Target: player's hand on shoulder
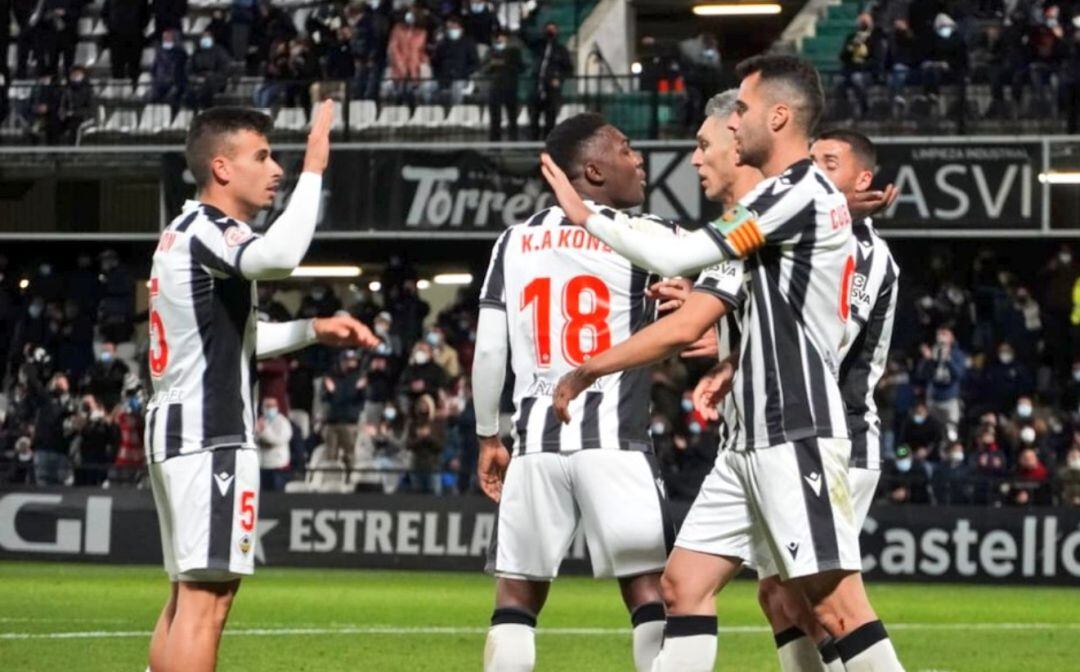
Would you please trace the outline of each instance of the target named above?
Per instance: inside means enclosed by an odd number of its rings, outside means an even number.
[[[657,307],[660,312],[666,312],[673,311],[681,307],[689,297],[693,287],[692,282],[684,278],[676,278],[661,279],[646,290],[646,297],[659,302]]]
[[[314,328],[317,341],[321,344],[336,347],[354,347],[371,348],[376,346],[380,341],[378,337],[374,335],[366,325],[349,315],[338,315],[331,317],[314,319]]]
[[[898,191],[894,184],[889,184],[882,190],[856,192],[848,197],[848,208],[853,219],[861,219],[872,216],[886,209],[894,203],[898,195]]]
[[[565,173],[555,162],[548,153],[544,152],[541,155],[541,169],[567,219],[574,225],[584,227],[587,219],[592,213],[574,187]]]
[[[479,452],[477,472],[479,485],[486,496],[496,502],[500,502],[502,487],[510,460],[510,455],[498,435],[489,437],[479,437]]]
[[[334,100],[325,100],[318,105],[312,116],[311,129],[308,136],[303,171],[322,175],[328,165],[330,144],[330,133],[334,116]]]

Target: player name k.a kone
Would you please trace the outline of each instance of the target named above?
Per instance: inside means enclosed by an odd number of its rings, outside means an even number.
[[[556,249],[570,249],[613,253],[612,249],[598,239],[579,227],[563,227],[557,230],[547,229],[542,232],[522,234],[521,239],[521,253],[526,253]]]

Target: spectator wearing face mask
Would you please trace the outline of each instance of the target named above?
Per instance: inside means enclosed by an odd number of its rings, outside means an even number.
[[[962,406],[960,396],[961,387],[967,372],[966,355],[955,342],[955,338],[951,329],[947,327],[942,327],[937,330],[937,338],[933,347],[925,344],[921,346],[922,359],[916,368],[916,378],[925,386],[927,403],[931,412],[949,428],[956,429],[962,416]]]
[[[370,100],[376,100],[387,64],[387,54],[391,25],[390,8],[391,4],[389,0],[383,4],[381,0],[366,0],[356,21],[354,39],[358,61],[357,65],[356,96]]]
[[[965,458],[964,446],[962,442],[953,442],[947,449],[941,462],[934,470],[932,477],[932,487],[937,505],[968,505],[972,503],[973,495],[973,473]]]
[[[98,486],[106,480],[109,468],[115,457],[119,443],[119,430],[106,413],[104,409],[92,395],[85,395],[82,401],[79,411],[72,420],[72,425],[75,432],[71,451],[75,458],[74,484],[84,486]]]
[[[136,377],[130,374],[125,381],[125,400],[114,410],[114,419],[118,434],[118,442],[116,456],[108,478],[110,485],[134,485],[139,479],[141,470],[145,467],[145,454],[143,444],[143,436],[145,428],[145,420],[143,412],[143,393]]]
[[[722,82],[721,57],[717,40],[714,34],[702,32],[698,36],[681,41],[678,48],[687,98],[685,122],[689,128],[697,128],[704,119],[705,102],[720,90]]]
[[[83,123],[94,118],[95,114],[95,99],[93,88],[87,79],[85,69],[81,66],[76,66],[71,69],[66,85],[61,92],[59,107],[59,118],[60,126],[66,142],[75,142],[78,130]]]
[[[1080,447],[1074,447],[1067,452],[1065,461],[1056,472],[1057,492],[1057,498],[1056,505],[1061,506],[1080,507]]]
[[[423,334],[423,323],[430,311],[430,305],[421,298],[418,293],[417,282],[413,279],[407,279],[400,284],[400,289],[394,290],[389,294],[388,309],[392,313],[397,332],[400,336],[405,349],[409,349]]]
[[[1014,407],[1019,397],[1030,394],[1034,389],[1034,378],[1029,368],[1024,364],[1016,359],[1015,352],[1011,344],[1006,341],[998,345],[996,358],[986,366],[980,387],[988,403],[988,408],[996,413],[1005,413]]]
[[[446,97],[452,105],[460,104],[472,87],[471,79],[480,64],[476,44],[472,38],[466,35],[460,17],[450,17],[446,23],[444,33],[435,48],[433,62],[434,72],[441,96]]]
[[[1011,486],[1012,503],[1019,506],[1036,505],[1049,505],[1051,500],[1049,486],[1050,473],[1039,457],[1036,449],[1032,446],[1026,446],[1021,449],[1018,455]]]
[[[440,390],[446,389],[448,382],[446,373],[432,358],[432,348],[425,340],[415,344],[408,364],[402,373],[398,389],[399,396],[406,400],[415,399],[423,395],[430,395],[437,399]]]
[[[934,35],[930,43],[930,50],[921,67],[924,86],[928,94],[938,94],[941,84],[964,84],[968,66],[968,49],[961,34],[957,30],[956,22],[948,14],[940,13],[934,19]]]
[[[116,357],[116,344],[109,342],[104,342],[101,346],[97,361],[88,370],[85,382],[87,391],[97,399],[108,413],[120,400],[125,380],[130,371],[126,363]]]
[[[464,7],[463,24],[466,34],[473,38],[477,44],[492,45],[500,26],[491,2],[473,0]]]
[[[463,374],[457,351],[447,343],[443,330],[438,327],[432,327],[425,336],[425,340],[431,348],[433,361],[442,368],[449,379],[456,379]]]
[[[212,106],[214,97],[225,90],[231,59],[227,50],[222,46],[215,43],[213,35],[208,30],[200,36],[197,47],[189,62],[189,79],[188,104],[196,110]]]
[[[886,462],[881,485],[882,490],[886,493],[890,502],[894,504],[931,504],[930,475],[927,464],[906,445],[899,445],[896,450],[894,459]]]
[[[5,482],[16,485],[30,485],[34,483],[34,453],[32,446],[31,438],[27,436],[21,436],[15,439],[13,453]]]
[[[338,367],[323,378],[323,397],[325,413],[325,434],[327,460],[342,459],[347,469],[352,467],[359,430],[360,414],[364,404],[366,381],[359,366],[358,354],[353,350],[347,350],[340,353]]]
[[[395,24],[390,33],[388,48],[388,60],[391,78],[398,96],[407,98],[412,96],[420,82],[426,76],[430,76],[430,65],[427,51],[428,31],[424,21],[423,11],[418,4],[413,4],[404,14],[401,21]]]
[[[919,401],[912,409],[908,417],[901,426],[900,432],[897,438],[897,442],[912,447],[922,447],[934,449],[945,439],[945,428],[941,422],[930,414],[927,404]]]
[[[868,110],[867,90],[884,66],[884,37],[879,29],[875,28],[872,15],[868,12],[864,12],[857,16],[855,30],[848,35],[840,52],[841,70],[844,91],[854,91],[864,116]]]
[[[70,387],[66,376],[59,374],[54,375],[46,387],[41,380],[38,368],[26,363],[20,370],[20,376],[26,381],[29,405],[32,419],[32,448],[34,455],[34,481],[40,485],[62,485],[70,468],[68,453],[72,430],[68,420],[75,412],[75,404],[70,395]]]
[[[409,454],[406,449],[407,435],[407,422],[396,406],[391,403],[384,405],[381,416],[372,426],[377,427],[373,440],[375,451],[375,466],[380,472],[384,493],[392,494],[397,491],[402,480],[402,474],[410,467]]]
[[[381,311],[375,318],[373,324],[373,330],[382,342],[375,349],[376,354],[389,358],[391,371],[395,373],[398,369],[398,363],[404,356],[404,347],[400,335],[392,330],[394,319],[389,311]]]
[[[292,426],[287,417],[281,414],[276,400],[272,398],[265,398],[262,405],[262,414],[256,424],[255,438],[259,448],[259,459],[261,487],[263,491],[282,491],[289,479],[290,455],[290,443],[293,433]]]
[[[1009,475],[1007,456],[999,445],[995,430],[992,426],[982,425],[976,433],[975,445],[970,463],[977,481],[974,494],[974,503],[981,505],[997,503],[1000,499],[999,483]]]
[[[107,249],[100,254],[100,264],[101,300],[99,304],[98,329],[104,342],[122,343],[130,341],[134,332],[134,313],[135,297],[134,290],[135,282],[127,266],[121,262],[115,250]]]
[[[102,10],[102,18],[107,30],[107,42],[111,55],[111,76],[115,79],[129,79],[134,86],[141,71],[140,61],[144,40],[144,33],[150,18],[148,0],[106,0]]]
[[[175,110],[186,97],[188,86],[188,78],[187,69],[188,55],[176,30],[168,30],[163,33],[161,41],[156,51],[150,71],[152,79],[149,102],[168,104]]]
[[[438,404],[433,395],[421,393],[411,405],[408,438],[406,446],[412,458],[412,466],[409,475],[410,484],[413,492],[440,495],[443,491],[440,459],[446,434],[445,420],[441,418],[438,409]]]
[[[490,141],[500,141],[502,137],[502,112],[506,112],[508,139],[512,141],[518,141],[518,129],[517,120],[519,113],[518,88],[521,75],[524,69],[524,64],[521,51],[510,43],[508,34],[500,30],[495,32],[493,41],[481,67],[481,73],[488,81],[489,136]]]

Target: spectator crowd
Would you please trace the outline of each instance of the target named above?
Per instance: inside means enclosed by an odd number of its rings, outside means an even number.
[[[904,275],[890,362],[875,395],[881,412],[884,470],[878,498],[891,504],[1051,505],[1080,506],[1080,261],[1063,245],[1026,284],[992,250],[983,250],[962,273],[947,253],[930,254],[925,273]],[[256,431],[264,488],[324,491],[406,491],[439,494],[474,492],[477,449],[470,377],[478,307],[475,288],[461,288],[456,301],[435,315],[420,295],[418,273],[404,258],[390,258],[375,291],[359,286],[259,284],[259,319],[270,321],[329,316],[345,310],[370,326],[383,342],[370,353],[314,347],[258,363],[260,394]],[[143,412],[148,400],[144,314],[135,314],[134,277],[115,252],[107,250],[96,259],[82,254],[74,267],[62,272],[43,262],[27,273],[0,256],[0,352],[5,353],[0,426],[0,479],[16,483],[144,486]],[[716,456],[719,427],[694,412],[690,390],[708,362],[675,358],[653,368],[651,431],[670,497],[692,500]],[[504,397],[504,428],[508,436],[512,404]]]
[[[207,22],[192,22],[186,0],[107,0],[98,11],[104,32],[97,41],[95,63],[107,54],[112,80],[126,80],[140,102],[196,110],[224,102],[274,108],[282,105],[310,110],[312,101],[326,98],[382,101],[395,104],[458,104],[466,100],[489,106],[491,140],[503,138],[502,114],[506,114],[508,139],[518,139],[519,99],[528,104],[531,137],[536,138],[552,127],[562,105],[562,86],[575,70],[569,50],[561,43],[556,23],[522,29],[537,3],[476,1],[329,0],[286,6],[267,0],[234,0],[228,9],[214,8]],[[6,61],[0,62],[0,122],[7,118],[10,107],[35,142],[74,142],[80,127],[96,119],[98,96],[87,63],[75,60],[81,18],[89,13],[90,0],[10,0],[13,32],[0,41],[0,53],[7,55],[6,40],[13,40],[17,48],[13,72]],[[23,80],[36,77],[26,96],[8,92],[12,79]],[[223,99],[230,81],[244,77],[246,87]],[[154,51],[147,70],[142,65],[144,47]],[[0,12],[6,16],[8,2],[2,2]]]

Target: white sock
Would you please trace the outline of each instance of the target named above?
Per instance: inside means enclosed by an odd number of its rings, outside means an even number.
[[[846,672],[905,672],[881,621],[873,621],[862,626],[835,642]]]
[[[835,640],[830,636],[826,636],[817,646],[819,654],[823,662],[824,668],[827,672],[845,672],[845,667],[840,658],[840,654],[836,647]]]
[[[535,632],[536,618],[530,614],[516,609],[503,608],[495,610],[492,620],[492,626],[488,632],[484,653],[483,672],[532,672],[535,665]]]
[[[662,648],[653,665],[652,672],[712,672],[716,660],[717,621],[715,616],[668,616]]]
[[[631,615],[633,627],[633,652],[636,672],[650,672],[654,661],[659,654],[663,641],[665,622],[665,612],[664,605],[659,602],[640,604]]]
[[[774,635],[780,667],[783,672],[827,672],[818,648],[802,630],[796,627],[792,627]]]

